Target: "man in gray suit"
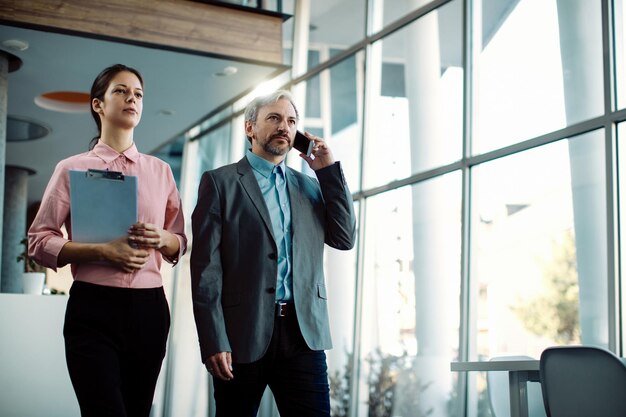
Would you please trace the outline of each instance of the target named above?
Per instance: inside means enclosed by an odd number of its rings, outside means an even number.
[[[352,200],[339,162],[335,162],[331,150],[323,139],[307,133],[307,138],[314,142],[312,155],[299,154],[315,173],[317,180],[286,167],[285,158],[293,146],[299,114],[288,91],[279,91],[253,100],[245,110],[245,132],[252,147],[239,162],[203,173],[199,188],[197,204],[192,216],[193,246],[191,257],[192,297],[202,359],[214,382],[217,417],[252,417],[256,415],[265,387],[270,386],[282,417],[330,416],[329,390],[325,350],[331,348],[326,289],[323,267],[324,244],[340,250],[352,249],[355,239],[355,220]]]

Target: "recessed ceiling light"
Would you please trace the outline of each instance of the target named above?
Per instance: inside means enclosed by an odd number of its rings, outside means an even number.
[[[238,72],[238,68],[233,66],[227,66],[221,71],[214,73],[214,76],[231,76],[237,73]]]
[[[29,43],[25,41],[17,39],[8,39],[10,40],[6,40],[2,41],[2,46],[12,51],[24,51],[28,49],[29,45]]]
[[[90,111],[90,96],[88,93],[67,91],[59,91],[57,92],[51,92],[42,94],[34,99],[35,103],[40,107],[48,110],[72,113],[82,113]]]
[[[51,132],[50,128],[40,123],[27,118],[11,115],[7,115],[7,121],[6,140],[9,142],[25,141],[37,139],[47,136]]]

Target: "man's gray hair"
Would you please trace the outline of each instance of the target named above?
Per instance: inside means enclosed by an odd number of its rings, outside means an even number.
[[[296,119],[299,119],[298,111],[290,92],[286,90],[279,90],[267,95],[257,97],[250,102],[246,107],[244,115],[245,121],[256,122],[257,118],[260,108],[261,108],[270,104],[273,104],[282,99],[286,99],[290,101],[295,111],[296,115]]]

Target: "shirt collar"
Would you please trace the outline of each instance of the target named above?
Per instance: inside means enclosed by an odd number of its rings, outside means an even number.
[[[118,152],[100,140],[98,140],[97,145],[93,148],[93,152],[99,157],[107,163],[111,162],[118,158],[120,155],[124,155],[128,159],[135,163],[139,160],[140,154],[134,142],[133,142],[132,146],[127,149],[122,153]]]
[[[276,165],[270,162],[255,154],[249,149],[246,152],[246,156],[252,168],[264,177],[269,178],[273,171]],[[286,166],[284,158],[278,165],[280,166],[284,174],[286,171]]]

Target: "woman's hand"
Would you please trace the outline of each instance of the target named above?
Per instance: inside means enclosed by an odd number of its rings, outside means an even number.
[[[155,225],[148,223],[143,223],[139,222],[132,225],[128,230],[129,235],[128,240],[131,245],[138,248],[149,249],[161,249],[165,244],[165,231]]]
[[[139,222],[134,224],[129,228],[128,233],[129,233],[128,240],[131,246],[143,249],[154,249],[159,250],[164,256],[172,256],[176,255],[180,247],[179,240],[171,233],[153,224],[147,223]]]
[[[58,256],[58,266],[63,266],[69,263],[107,262],[125,271],[130,273],[143,268],[148,261],[150,255],[150,251],[140,248],[132,247],[129,242],[128,236],[124,236],[106,243],[83,243],[68,241],[62,248]]]
[[[122,237],[106,244],[106,247],[104,255],[105,259],[127,272],[133,272],[142,268],[147,262],[151,253],[144,249],[131,247],[128,237]]]

